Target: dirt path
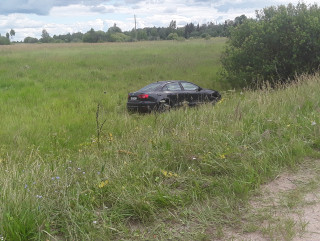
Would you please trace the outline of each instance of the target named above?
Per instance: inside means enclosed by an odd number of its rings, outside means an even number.
[[[249,208],[246,217],[244,217],[241,230],[225,230],[227,240],[283,240],[306,241],[316,241],[320,240],[320,160],[309,160],[297,167],[297,171],[292,171],[284,172],[269,183],[263,186],[260,191],[250,202]]]

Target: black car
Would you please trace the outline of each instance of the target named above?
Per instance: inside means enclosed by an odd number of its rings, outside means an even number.
[[[185,105],[194,106],[203,103],[210,102],[214,103],[221,99],[221,96],[219,92],[214,90],[204,89],[190,82],[184,81],[157,81],[159,82],[152,83],[135,92],[128,94],[127,110],[132,111],[144,112],[159,111],[164,111],[169,109],[173,107],[177,107]]]

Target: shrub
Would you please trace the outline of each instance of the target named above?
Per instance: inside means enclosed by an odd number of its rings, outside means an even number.
[[[123,33],[121,33],[117,32],[117,33],[110,34],[109,39],[110,42],[128,42],[130,39],[131,38]]]
[[[231,82],[242,85],[245,83],[257,83],[257,81],[286,82],[290,79],[294,79],[296,75],[304,73],[314,73],[320,64],[320,44],[319,40],[320,36],[320,27],[319,23],[320,15],[320,9],[316,4],[308,7],[304,3],[293,6],[292,4],[266,8],[256,14],[257,19],[247,19],[241,24],[231,29],[231,34],[225,51],[222,57],[222,63],[225,70],[224,77]]]
[[[24,43],[35,43],[39,42],[37,38],[30,37],[26,37],[24,40]]]
[[[10,45],[10,42],[9,38],[3,37],[5,36],[0,36],[0,45]]]
[[[167,40],[177,40],[179,37],[177,33],[170,33],[167,38]]]

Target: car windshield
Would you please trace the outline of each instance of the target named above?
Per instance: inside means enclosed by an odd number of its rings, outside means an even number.
[[[154,91],[163,84],[159,83],[153,83],[151,84],[150,84],[144,87],[137,91],[140,92],[149,92]]]

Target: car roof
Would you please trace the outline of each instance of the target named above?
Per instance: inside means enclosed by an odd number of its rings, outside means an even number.
[[[187,82],[189,81],[179,80],[167,80],[165,81],[158,81],[155,83],[167,84],[168,83],[183,82]]]

